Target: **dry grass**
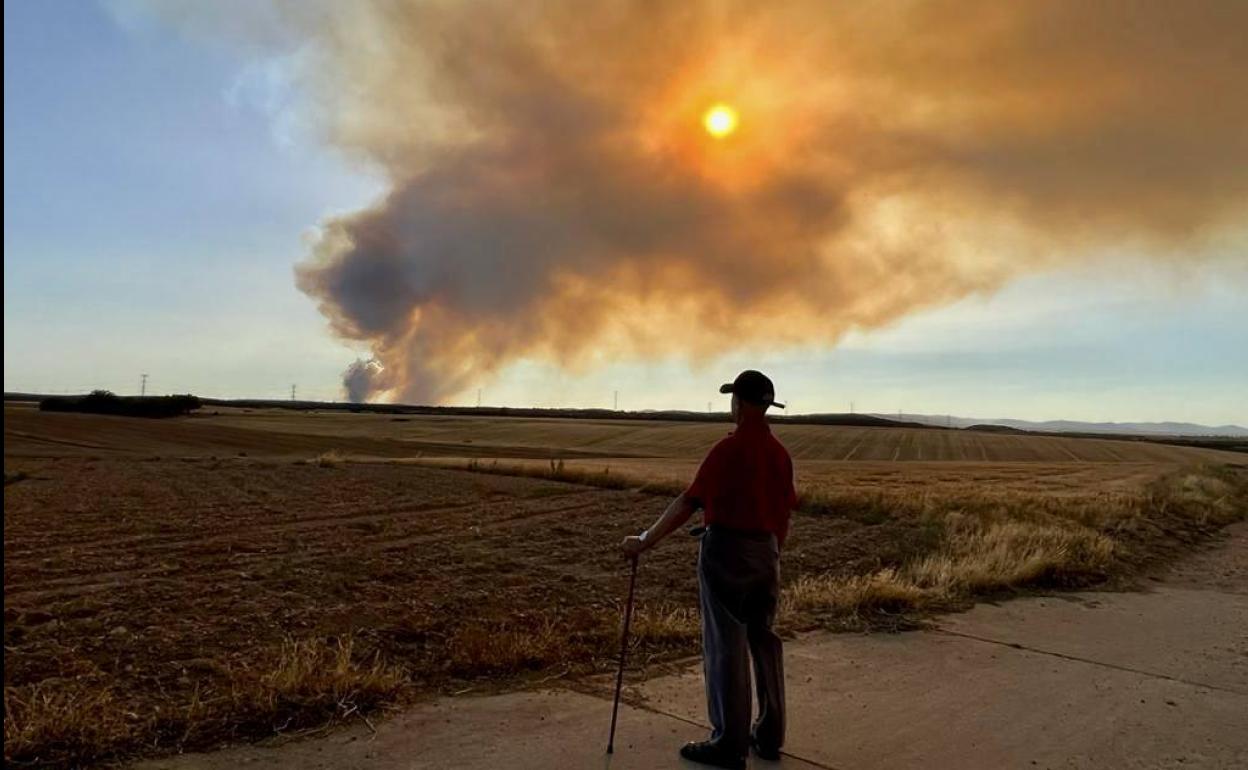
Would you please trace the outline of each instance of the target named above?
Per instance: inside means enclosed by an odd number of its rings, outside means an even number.
[[[252,707],[262,713],[273,714],[292,712],[322,711],[329,707],[345,714],[360,708],[370,708],[393,696],[407,679],[401,667],[383,661],[379,653],[362,656],[356,653],[356,641],[349,637],[337,640],[287,640],[283,645],[274,664],[262,670],[244,669],[234,678],[240,688],[235,699],[249,701]]]
[[[793,618],[809,613],[841,619],[868,620],[872,615],[955,608],[979,596],[1037,585],[1051,586],[1060,583],[1085,584],[1107,576],[1113,564],[1115,545],[1111,538],[1086,528],[1016,522],[997,523],[984,526],[964,520],[950,522],[939,550],[899,567],[890,567],[865,575],[844,576],[832,574],[802,575],[787,587],[782,598],[782,612]]]
[[[809,628],[813,616],[838,626],[868,623],[874,617],[957,608],[985,596],[1034,587],[1081,588],[1127,573],[1158,556],[1153,539],[1163,535],[1188,544],[1248,514],[1248,481],[1242,468],[1209,466],[1166,474],[1131,492],[1097,489],[1078,495],[1039,495],[1008,488],[994,490],[966,484],[936,493],[922,489],[836,488],[823,484],[799,489],[800,514],[843,518],[872,526],[894,521],[938,534],[936,548],[915,559],[865,574],[801,573],[783,590],[782,609],[786,624]],[[552,459],[548,467],[534,463],[437,463],[472,471],[532,477],[664,495],[680,493],[684,485],[668,477],[655,481],[627,471],[568,466]],[[696,632],[696,616],[691,626],[683,617],[677,636]]]
[[[1113,541],[1104,535],[1081,526],[1014,522],[994,523],[985,527],[966,521],[954,521],[948,527],[944,543],[939,551],[905,568],[906,577],[920,588],[954,596],[973,596],[1005,589],[1070,581],[1077,584],[1107,576],[1112,565],[1115,547]]]
[[[345,456],[337,450],[329,450],[319,454],[313,459],[312,463],[319,467],[336,467],[346,461]]]
[[[929,593],[898,576],[896,568],[887,568],[870,574],[844,577],[828,574],[800,576],[784,589],[781,602],[781,612],[790,623],[794,617],[810,613],[829,614],[836,616],[859,616],[867,613],[908,611],[924,605]]]
[[[1244,476],[1247,472],[1242,469],[1224,467],[1189,470],[1172,477],[1157,480],[1147,486],[1145,506],[1161,515],[1172,515],[1204,525],[1222,526],[1245,518],[1245,487]]]
[[[1162,537],[1187,545],[1230,523],[1248,517],[1248,482],[1241,469],[1205,468],[1171,475],[1152,481],[1140,495],[1097,496],[1087,500],[1035,499],[936,501],[926,497],[892,501],[891,513],[937,523],[942,534],[936,550],[905,564],[864,575],[802,574],[786,588],[782,601],[783,612],[796,619],[808,613],[835,618],[869,619],[872,615],[958,608],[980,597],[1031,587],[1082,587],[1131,572],[1170,551]],[[890,508],[882,496],[855,500],[835,500],[816,495],[813,509],[821,513],[868,510],[873,516]]]
[[[648,645],[681,645],[700,638],[701,632],[701,617],[696,609],[689,607],[674,607],[674,605],[658,605],[658,607],[638,607],[633,614],[633,624],[628,631],[639,644]]]
[[[460,628],[447,647],[450,654],[446,664],[452,675],[468,678],[513,675],[528,671],[540,671],[562,666],[565,673],[590,673],[598,669],[598,663],[614,658],[618,648],[622,607],[568,617],[536,616],[530,619],[489,624],[475,624]],[[700,620],[696,608],[667,603],[643,604],[635,606],[630,629],[630,646],[645,649],[652,654],[665,651],[689,654],[700,637]]]
[[[74,764],[108,756],[127,745],[138,716],[125,711],[112,690],[98,682],[50,680],[26,687],[4,687],[4,725],[5,761],[30,765]]]
[[[539,669],[560,659],[560,653],[567,650],[569,629],[562,628],[551,618],[533,624],[504,623],[492,626],[472,625],[459,629],[448,646],[451,655],[447,663],[449,670],[456,675],[485,675]]]
[[[379,654],[359,655],[353,638],[341,639],[286,640],[272,655],[229,669],[227,683],[197,692],[183,708],[173,713],[149,712],[100,682],[82,678],[68,682],[53,679],[26,686],[6,686],[4,692],[5,761],[28,766],[62,767],[89,764],[132,753],[136,743],[151,735],[175,736],[182,747],[206,746],[219,739],[224,730],[237,737],[270,735],[310,727],[325,727],[394,700],[409,681],[401,667],[384,661]]]

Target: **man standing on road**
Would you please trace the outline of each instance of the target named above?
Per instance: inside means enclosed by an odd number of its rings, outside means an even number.
[[[774,401],[774,387],[770,379],[758,371],[746,370],[719,391],[732,394],[731,412],[738,428],[716,444],[704,460],[691,486],[673,501],[656,523],[639,535],[625,538],[622,550],[633,559],[683,525],[700,508],[704,526],[698,564],[703,645],[704,676],[712,734],[708,741],[689,743],[679,753],[688,760],[724,768],[744,768],[750,746],[762,759],[778,759],[785,729],[782,642],[773,629],[779,595],[779,553],[789,530],[790,513],[796,504],[791,457],[770,430],[765,415],[768,406],[784,407]],[[751,730],[750,662],[752,657],[760,713]]]

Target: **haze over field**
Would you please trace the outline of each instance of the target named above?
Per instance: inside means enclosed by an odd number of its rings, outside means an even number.
[[[1093,433],[1109,433],[1170,436],[1248,436],[1248,427],[1230,424],[1213,426],[1188,423],[1166,422],[1088,422],[1061,420],[1039,422],[1004,418],[984,418],[935,415],[894,413],[875,415],[884,418],[919,422],[923,424],[959,428],[984,425],[997,425],[1031,431]]]
[[[622,389],[627,407],[702,408],[713,384],[745,364],[767,367],[801,411],[893,411],[1002,414],[1033,419],[1248,421],[1240,401],[1248,320],[1248,99],[1238,81],[1248,64],[1244,4],[949,3],[930,0],[866,8],[791,1],[760,11],[748,3],[252,3],[224,4],[114,2],[79,12],[6,8],[6,200],[6,390],[134,389],[138,372],[156,368],[158,389],[273,397],[295,382],[313,399],[345,394],[356,399],[467,403],[483,388],[487,404],[605,405]],[[83,179],[125,180],[121,203],[100,195],[73,201]],[[55,282],[58,265],[77,276],[36,309],[26,297]],[[153,278],[146,284],[101,278],[111,260]],[[214,133],[178,132],[182,98]],[[134,90],[136,98],[111,106],[89,96],[102,86]],[[732,109],[727,131],[707,132],[716,105]]]

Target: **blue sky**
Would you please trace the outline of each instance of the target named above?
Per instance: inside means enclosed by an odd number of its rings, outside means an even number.
[[[359,351],[333,338],[317,309],[294,285],[291,267],[306,255],[306,235],[326,214],[359,208],[382,192],[382,183],[319,141],[314,130],[290,121],[288,90],[276,72],[232,49],[189,39],[155,23],[121,23],[107,9],[85,1],[5,3],[4,389],[72,392],[97,387],[132,393],[147,371],[153,392],[187,392],[232,397],[282,397],[294,382],[306,398],[339,398],[340,373]],[[519,362],[482,386],[486,403],[608,407],[617,388],[624,408],[705,408],[708,400],[722,407],[714,386],[747,364],[767,369],[798,411],[897,411],[1034,419],[1165,420],[1248,424],[1248,262],[1239,243],[1228,257],[1193,274],[1121,258],[1073,270],[1027,276],[997,293],[909,317],[888,329],[853,335],[840,345],[731,354],[695,366],[682,361],[616,362],[570,374],[540,362]]]

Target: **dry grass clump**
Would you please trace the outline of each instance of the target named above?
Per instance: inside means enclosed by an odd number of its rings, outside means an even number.
[[[447,667],[454,676],[479,676],[486,674],[538,669],[565,658],[570,646],[575,643],[567,628],[563,628],[550,619],[534,623],[474,624],[458,628],[447,645],[449,656]]]
[[[335,467],[344,463],[346,459],[344,455],[337,450],[328,450],[317,455],[313,460],[313,464],[319,467]]]
[[[508,622],[476,623],[458,628],[446,643],[448,674],[469,678],[540,670],[561,664],[570,670],[592,670],[595,662],[612,659],[618,650],[621,615],[619,609],[574,617],[554,617],[547,615]],[[634,610],[630,631],[631,644],[654,650],[678,648],[692,650],[700,636],[700,620],[696,608],[668,604],[656,605],[639,605]]]
[[[1051,585],[1065,583],[1080,585],[1106,577],[1113,563],[1115,544],[1106,536],[1083,526],[1064,524],[1042,524],[1020,521],[1009,521],[982,526],[964,520],[950,522],[941,549],[907,566],[904,573],[919,587],[956,597],[967,596],[1032,585]]]
[[[1155,480],[1146,487],[1145,507],[1161,516],[1172,515],[1198,524],[1220,527],[1244,519],[1248,505],[1248,470],[1226,466],[1215,466],[1185,472]]]
[[[112,688],[86,680],[49,679],[32,685],[4,687],[5,761],[23,765],[63,767],[93,763],[135,752],[144,736],[160,735],[180,748],[207,747],[227,733],[240,737],[260,736],[312,726],[324,726],[395,699],[408,680],[401,668],[382,659],[379,654],[359,655],[353,638],[338,639],[286,640],[272,655],[229,670],[227,681],[199,692],[177,713],[148,713],[125,702]]]
[[[859,489],[841,489],[835,490],[818,487],[813,488],[799,487],[799,511],[815,515],[841,517],[867,524],[878,524],[902,512],[919,513],[926,509],[934,498],[924,494],[899,495],[885,490]]]
[[[659,479],[642,482],[635,488],[640,493],[663,496],[673,496],[683,493],[689,484],[679,481],[675,481]]]
[[[248,701],[253,708],[266,713],[282,713],[294,710],[324,711],[327,707],[343,711],[372,707],[394,695],[405,682],[404,672],[397,666],[383,661],[378,652],[366,657],[355,652],[356,642],[352,637],[332,641],[287,639],[283,644],[274,663],[262,670],[250,670],[235,679],[238,699]]]
[[[5,762],[35,766],[74,765],[108,757],[130,744],[137,717],[120,704],[113,691],[97,682],[77,680],[46,680],[35,684],[4,689],[4,726]]]
[[[1108,537],[1083,527],[1015,522],[994,523],[986,525],[953,517],[937,550],[900,567],[888,567],[866,575],[842,575],[828,574],[802,575],[785,589],[781,606],[786,615],[809,613],[865,619],[873,615],[956,607],[979,595],[1039,585],[1083,585],[1106,576],[1113,562],[1114,544]]]
[[[639,606],[634,611],[630,633],[639,643],[667,646],[676,646],[700,639],[701,630],[699,613],[695,608],[670,605]]]
[[[898,613],[918,608],[925,605],[931,592],[917,586],[909,579],[900,575],[895,568],[887,568],[867,575],[840,576],[829,574],[802,575],[784,589],[781,599],[781,613],[788,617],[810,613],[857,617],[877,613]]]
[[[786,615],[798,617],[804,614],[865,619],[872,615],[960,607],[980,596],[1037,586],[1077,588],[1098,583],[1116,574],[1124,574],[1152,559],[1161,538],[1191,542],[1248,515],[1248,478],[1233,468],[1207,468],[1159,477],[1139,495],[1099,494],[1083,499],[1012,496],[942,500],[919,494],[893,499],[889,517],[935,525],[941,533],[936,549],[904,564],[887,567],[866,575],[802,574],[785,589],[781,606]],[[826,491],[816,498],[815,509],[824,515],[853,516],[867,511],[872,519],[888,501],[852,494],[839,498]]]

